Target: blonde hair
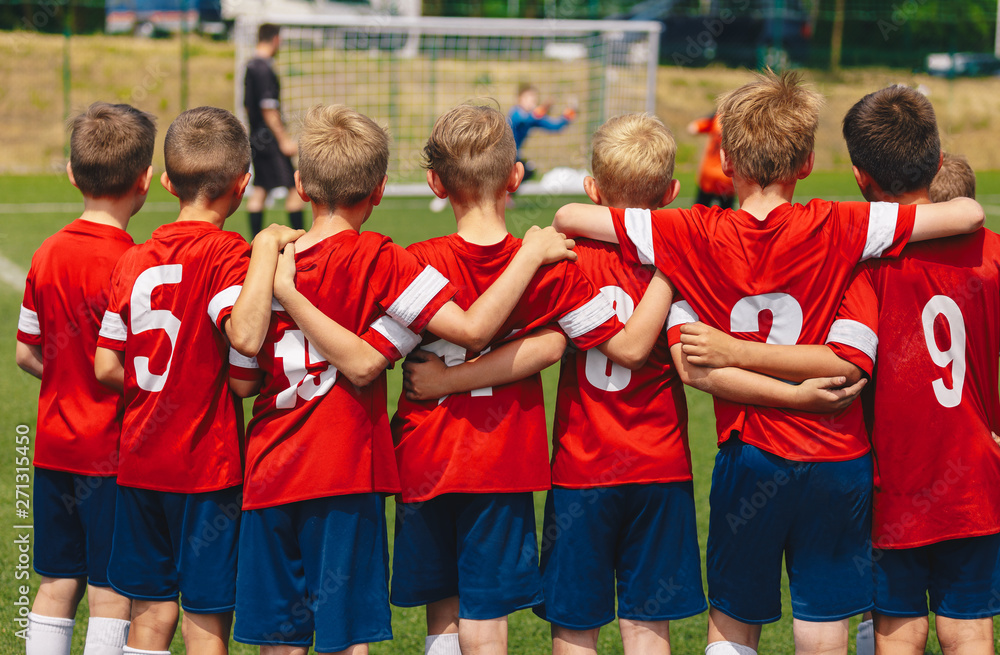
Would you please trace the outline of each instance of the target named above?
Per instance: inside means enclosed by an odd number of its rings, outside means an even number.
[[[164,143],[164,155],[166,172],[171,184],[181,200],[187,202],[202,198],[213,200],[221,196],[242,176],[248,172],[250,164],[250,144],[246,130],[237,118],[227,110],[206,106],[188,110],[179,115],[168,128]]]
[[[593,138],[592,171],[603,196],[614,206],[644,208],[655,208],[659,206],[670,184],[673,174],[676,151],[676,143],[669,129],[656,117],[646,113],[632,113],[611,118],[598,129]]]
[[[82,193],[91,197],[122,197],[148,169],[152,161],[156,132],[155,117],[126,104],[111,104],[97,101],[70,122],[70,162],[75,183]]]
[[[299,143],[299,172],[303,190],[317,204],[329,208],[353,206],[371,194],[383,180],[387,172],[389,153],[389,137],[387,131],[370,118],[344,105],[316,105],[308,112],[303,122]]]
[[[486,106],[460,105],[437,118],[424,150],[425,167],[436,172],[448,193],[461,201],[480,201],[499,196],[505,191],[510,174],[517,161],[517,155],[513,134],[506,118],[498,109]]]
[[[721,146],[736,173],[765,187],[773,183],[793,181],[813,150],[820,110],[824,98],[818,93],[804,86],[798,72],[785,71],[779,76],[769,69],[765,72],[755,74],[755,80],[721,97],[718,112],[722,125]]]
[[[929,197],[934,202],[944,202],[957,197],[975,198],[976,182],[975,173],[964,156],[948,153],[944,153],[943,161],[941,167],[929,186]]]

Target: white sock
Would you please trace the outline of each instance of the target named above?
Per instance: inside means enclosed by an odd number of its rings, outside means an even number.
[[[755,650],[747,646],[733,642],[723,641],[718,642],[714,642],[708,645],[705,650],[706,655],[758,655]]]
[[[123,650],[123,655],[170,655],[170,651],[154,651],[146,650],[125,646]]]
[[[72,641],[72,635],[75,621],[72,619],[49,617],[29,612],[28,619],[28,630],[26,642],[26,655],[69,655]]]
[[[432,635],[425,638],[425,655],[461,655],[459,640],[459,636],[456,632],[448,634]]]
[[[857,655],[874,655],[875,651],[875,645],[873,621],[870,619],[859,623],[857,631],[856,640]]]
[[[102,617],[89,617],[84,655],[122,655],[127,639],[130,622],[125,620]]]

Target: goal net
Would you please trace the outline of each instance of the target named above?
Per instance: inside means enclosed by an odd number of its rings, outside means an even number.
[[[420,154],[437,116],[462,102],[493,99],[506,114],[515,103],[519,85],[530,84],[538,89],[543,102],[551,101],[553,115],[572,105],[577,111],[576,121],[557,134],[536,129],[523,146],[523,156],[534,163],[542,180],[524,185],[523,193],[580,193],[583,187],[569,175],[562,181],[541,175],[556,168],[588,169],[591,134],[609,117],[628,112],[653,111],[660,26],[658,22],[325,15],[260,15],[238,17],[235,24],[236,110],[243,112],[243,71],[254,50],[258,25],[267,22],[282,26],[282,46],[273,66],[281,82],[281,107],[292,134],[306,111],[316,103],[341,103],[352,107],[388,127],[391,137],[388,193],[396,195],[429,195]]]

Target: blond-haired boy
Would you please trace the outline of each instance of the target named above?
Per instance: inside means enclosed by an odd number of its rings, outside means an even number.
[[[689,210],[603,210],[576,204],[559,209],[555,224],[568,232],[621,242],[630,261],[654,265],[669,276],[685,299],[671,323],[697,320],[749,340],[783,344],[821,344],[826,340],[855,263],[877,256],[896,256],[907,242],[974,230],[982,225],[983,211],[974,201],[958,200],[937,206],[901,207],[886,203],[833,203],[815,200],[804,206],[790,204],[796,182],[812,170],[814,137],[823,98],[803,85],[798,73],[766,73],[721,99],[723,167],[733,178],[741,203],[740,211],[697,206]],[[708,557],[710,655],[755,653],[761,626],[780,617],[780,569],[783,555],[788,560],[797,647],[802,652],[847,651],[846,618],[871,608],[872,581],[866,570],[859,575],[856,560],[865,561],[870,527],[871,458],[860,412],[849,408],[830,421],[804,412],[773,409],[731,402],[721,393],[715,402],[720,450],[713,476]],[[711,389],[710,373],[685,359],[681,343],[671,347],[683,381]],[[844,371],[859,375],[855,366],[846,361]]]
[[[130,602],[109,587],[107,576],[116,495],[117,445],[120,429],[120,394],[103,387],[94,376],[94,353],[102,318],[108,302],[111,274],[120,256],[134,244],[125,230],[131,217],[143,207],[149,186],[156,129],[154,117],[130,106],[95,103],[71,121],[69,178],[85,198],[83,215],[46,240],[32,258],[18,323],[16,359],[22,369],[41,379],[34,463],[35,570],[43,576],[28,622],[27,654],[69,655],[76,608],[86,588],[90,612],[85,653],[121,653],[128,630]]]
[[[932,202],[945,202],[957,197],[975,198],[976,184],[976,177],[974,172],[965,156],[944,152],[941,165],[929,187],[929,197]]]
[[[116,265],[111,284],[111,298],[103,319],[95,359],[97,378],[107,385],[124,390],[125,406],[119,449],[118,497],[108,579],[115,589],[133,600],[133,618],[125,653],[167,653],[178,618],[178,595],[184,611],[183,632],[187,653],[220,653],[227,649],[235,597],[236,556],[242,477],[242,406],[227,387],[230,361],[243,361],[257,351],[268,325],[272,280],[280,247],[300,233],[287,228],[271,227],[254,240],[252,257],[242,236],[220,229],[239,205],[249,179],[250,148],[245,129],[229,111],[203,106],[180,114],[168,129],[164,144],[165,171],[160,182],[181,201],[177,220],[156,229],[149,240],[125,253]]]
[[[457,290],[434,267],[425,265],[385,236],[359,229],[382,199],[389,153],[388,133],[371,119],[345,106],[314,107],[304,120],[300,141],[300,168],[295,179],[300,196],[311,203],[315,219],[311,230],[284,253],[274,289],[276,301],[267,335],[256,361],[265,378],[249,429],[235,639],[269,648],[276,653],[301,652],[312,644],[318,652],[367,653],[367,643],[391,638],[384,494],[401,491],[386,410],[385,366],[417,344],[413,333],[428,327],[469,348],[482,348],[492,337],[541,262],[568,257],[565,240],[550,230],[534,236],[490,293],[465,312],[450,300]]]

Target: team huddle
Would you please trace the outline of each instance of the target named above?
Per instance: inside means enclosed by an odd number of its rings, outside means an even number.
[[[507,117],[491,107],[461,105],[437,119],[424,150],[428,184],[455,212],[457,232],[403,248],[362,226],[383,199],[389,155],[389,135],[372,119],[344,106],[315,106],[301,123],[295,189],[315,217],[309,232],[271,225],[248,243],[223,227],[249,184],[250,143],[243,125],[226,110],[204,107],[183,112],[165,133],[163,185],[180,200],[179,217],[136,246],[124,230],[149,192],[155,126],[152,117],[126,105],[95,104],[72,123],[70,177],[86,199],[84,215],[45,241],[33,257],[18,325],[17,364],[42,379],[35,458],[36,571],[44,577],[29,618],[27,653],[69,654],[76,607],[86,588],[91,606],[86,655],[167,653],[180,615],[188,653],[227,653],[229,635],[266,653],[368,652],[368,643],[392,639],[390,605],[426,608],[428,655],[506,653],[508,615],[526,607],[551,624],[554,654],[595,653],[599,630],[618,616],[626,654],[670,653],[669,622],[709,611],[707,655],[756,654],[762,625],[781,618],[781,562],[788,570],[797,653],[848,653],[848,617],[874,612],[863,626],[880,654],[923,653],[931,610],[945,653],[993,653],[992,615],[1000,613],[1000,399],[1000,244],[974,197],[974,176],[962,160],[943,161],[933,108],[918,91],[895,85],[863,97],[845,116],[842,128],[864,202],[792,201],[796,182],[811,173],[821,97],[792,74],[766,73],[720,99],[722,163],[739,196],[740,208],[662,209],[677,197],[674,138],[661,121],[645,113],[612,117],[594,134],[588,204],[561,207],[552,226],[513,238],[503,221],[506,202],[525,176]],[[684,384],[714,395],[719,447],[711,487],[705,599],[696,527]],[[561,361],[550,460],[540,370]],[[404,388],[394,417],[388,416],[385,368],[404,358]],[[391,582],[384,497],[397,495]],[[532,492],[547,491],[541,540],[536,533]],[[245,434],[241,398],[257,396]]]

